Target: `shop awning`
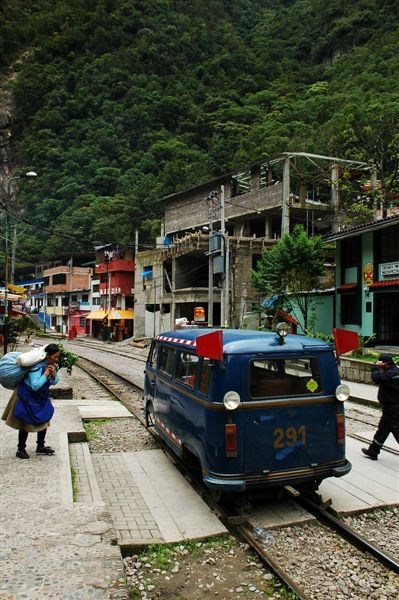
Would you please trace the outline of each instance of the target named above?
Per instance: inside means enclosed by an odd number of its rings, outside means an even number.
[[[86,319],[91,320],[102,320],[106,318],[108,314],[108,311],[100,310],[96,311],[94,311],[90,313],[86,316]]]
[[[356,282],[353,282],[349,283],[345,283],[337,287],[336,291],[339,292],[337,293],[344,292],[350,290],[354,290],[358,288],[358,284]]]
[[[134,319],[134,311],[132,310],[111,310],[108,316],[109,321],[110,320],[130,320]]]
[[[390,287],[395,287],[399,286],[399,279],[394,279],[388,280],[389,279],[386,280],[376,281],[369,286],[370,291],[371,290],[379,288]]]

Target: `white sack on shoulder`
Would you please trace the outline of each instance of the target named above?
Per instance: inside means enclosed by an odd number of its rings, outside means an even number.
[[[27,352],[21,353],[17,359],[17,365],[24,367],[30,367],[35,365],[44,360],[46,356],[46,353],[44,347],[35,348]]]

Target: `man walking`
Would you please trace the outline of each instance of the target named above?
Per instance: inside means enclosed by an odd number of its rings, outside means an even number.
[[[372,460],[377,460],[380,451],[390,432],[399,444],[399,369],[395,364],[390,354],[381,354],[378,360],[372,368],[372,378],[373,382],[379,385],[378,399],[382,407],[382,415],[372,443],[368,448],[362,448],[362,453]]]

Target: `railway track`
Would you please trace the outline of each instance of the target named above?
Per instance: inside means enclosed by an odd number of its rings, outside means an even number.
[[[187,470],[185,465],[179,462],[174,454],[173,461],[178,462],[180,470],[185,472],[186,477],[215,512],[228,527],[234,533],[247,542],[256,553],[264,564],[301,600],[309,600],[309,595],[295,582],[291,576],[275,559],[259,541],[253,531],[249,516],[230,512],[214,499],[207,488],[199,481],[193,478],[192,473]],[[338,534],[362,552],[367,552],[387,568],[394,572],[399,574],[399,562],[380,548],[366,539],[331,513],[328,507],[319,505],[303,497],[294,488],[287,488],[287,493],[291,495],[298,504],[314,516],[318,521]],[[105,368],[86,358],[79,358],[77,365],[94,378],[113,395],[124,404],[136,419],[144,426],[146,425],[143,413],[141,399],[142,389],[130,380]],[[150,428],[146,430],[155,437],[169,455],[170,451]],[[138,401],[138,391],[140,395]]]

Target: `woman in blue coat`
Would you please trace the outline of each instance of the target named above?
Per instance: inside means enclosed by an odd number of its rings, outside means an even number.
[[[45,347],[46,357],[43,361],[32,368],[14,391],[2,416],[7,425],[19,430],[17,451],[16,456],[22,459],[30,459],[29,455],[26,451],[26,444],[29,432],[37,432],[37,454],[52,455],[55,451],[49,446],[45,446],[45,438],[47,430],[54,412],[49,390],[50,386],[58,383],[58,377],[55,366],[60,356],[60,348],[55,344],[50,344]]]

